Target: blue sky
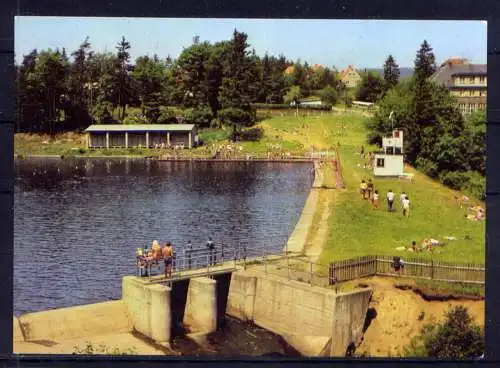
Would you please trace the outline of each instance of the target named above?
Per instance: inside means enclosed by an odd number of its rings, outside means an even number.
[[[15,43],[16,61],[21,63],[23,55],[34,49],[66,48],[68,55],[76,49],[88,35],[94,52],[115,51],[115,47],[123,34],[132,45],[131,54],[133,59],[142,55],[152,55],[177,57],[183,48],[190,45],[194,36],[199,35],[201,41],[213,42],[230,39],[235,28],[248,34],[248,41],[261,57],[266,51],[273,55],[284,54],[288,59],[306,61],[311,64],[317,63],[326,66],[335,66],[339,70],[350,64],[360,67],[381,67],[388,54],[392,54],[401,67],[411,67],[417,50],[424,39],[428,40],[434,50],[438,63],[452,56],[465,57],[476,63],[486,63],[487,25],[485,21],[413,21],[371,20],[281,20],[240,19],[122,18],[23,17],[15,17]]]

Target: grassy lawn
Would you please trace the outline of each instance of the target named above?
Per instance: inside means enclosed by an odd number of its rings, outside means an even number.
[[[484,263],[485,251],[485,222],[468,221],[465,217],[466,209],[460,209],[453,198],[457,193],[409,167],[405,170],[415,174],[413,183],[390,178],[376,178],[367,170],[360,168],[359,147],[365,144],[366,129],[364,124],[365,118],[355,114],[350,115],[318,116],[296,118],[288,117],[275,117],[259,124],[265,129],[267,135],[278,135],[284,140],[293,140],[303,144],[305,149],[312,147],[320,149],[329,149],[338,142],[346,190],[340,191],[332,200],[332,212],[328,222],[328,238],[320,262],[323,263],[371,254],[411,256],[416,254],[404,251],[399,253],[395,248],[402,246],[409,247],[413,239],[420,245],[424,238],[434,238],[448,244],[432,253],[418,253],[421,257],[460,263]],[[385,194],[391,188],[398,196],[403,190],[408,194],[412,204],[410,217],[404,219],[399,209],[393,213],[387,213],[385,206]],[[375,187],[380,192],[381,204],[379,210],[373,210],[370,203],[359,198],[358,188],[361,180],[373,179]],[[444,236],[454,236],[458,240],[446,241]]]

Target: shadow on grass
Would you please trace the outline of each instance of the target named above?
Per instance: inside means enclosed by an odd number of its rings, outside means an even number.
[[[241,140],[246,141],[258,141],[263,138],[264,133],[263,129],[259,127],[256,127],[247,129],[241,131],[240,136]]]

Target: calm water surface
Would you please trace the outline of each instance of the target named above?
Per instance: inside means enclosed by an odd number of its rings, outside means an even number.
[[[279,251],[291,233],[299,217],[313,180],[309,164],[230,162],[162,162],[146,160],[104,159],[82,159],[70,160],[48,159],[30,159],[16,162],[14,238],[14,311],[16,315],[30,312],[117,299],[121,298],[121,277],[135,273],[135,248],[150,245],[154,238],[162,242],[169,240],[179,249],[190,239],[195,246],[202,246],[209,235],[217,242],[231,243],[242,242]]]

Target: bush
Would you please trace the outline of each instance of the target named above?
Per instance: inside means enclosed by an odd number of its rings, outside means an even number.
[[[475,324],[469,315],[467,309],[462,306],[457,306],[447,311],[445,320],[441,324],[431,323],[424,326],[420,335],[413,338],[409,346],[405,347],[405,355],[409,357],[430,357],[446,359],[462,359],[475,358],[483,354],[484,346],[484,334],[480,327]]]
[[[144,104],[142,107],[143,113],[146,118],[149,122],[154,124],[158,123],[158,120],[161,113],[160,108],[159,106],[151,104]]]
[[[159,124],[173,124],[177,123],[176,114],[174,110],[174,109],[167,107],[160,107],[160,114],[157,120]]]
[[[195,124],[201,127],[210,127],[211,122],[213,118],[212,110],[207,106],[198,106],[200,107],[186,109],[183,113],[183,117],[186,124]]]
[[[429,160],[418,157],[416,161],[416,167],[427,175],[432,178],[437,178],[439,174],[437,167],[437,165],[433,162]]]
[[[149,122],[146,116],[140,112],[134,112],[125,117],[124,121],[123,119],[123,124],[131,125],[134,124],[148,124]]]
[[[448,186],[453,189],[457,190],[461,190],[467,183],[469,179],[468,178],[466,174],[467,173],[461,172],[453,171],[451,172],[444,172],[440,174],[440,179],[443,184]]]
[[[102,101],[97,104],[92,110],[92,115],[96,121],[106,124],[107,123],[112,123],[114,122],[113,115],[114,107],[111,103],[106,101]]]
[[[321,101],[325,104],[329,104],[330,106],[335,105],[338,99],[338,95],[335,89],[330,86],[326,86],[323,90],[320,91],[320,95]]]
[[[440,175],[440,179],[443,184],[448,186],[453,189],[465,191],[474,197],[483,200],[485,199],[486,180],[484,176],[477,172],[460,172],[454,171],[452,172],[445,172]]]
[[[296,100],[300,100],[303,96],[300,86],[294,85],[290,87],[290,88],[283,98],[285,104],[289,104],[293,101]]]
[[[218,116],[219,120],[224,124],[251,125],[255,120],[255,116],[250,112],[245,111],[241,109],[235,108],[227,108],[219,111]]]
[[[481,200],[485,200],[486,194],[486,178],[478,172],[467,172],[465,175],[467,176],[468,180],[463,189],[467,192],[472,196]]]

